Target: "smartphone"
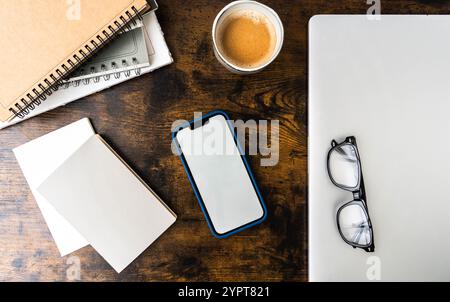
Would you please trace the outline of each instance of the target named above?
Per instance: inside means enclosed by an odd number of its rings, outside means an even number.
[[[267,209],[237,136],[237,132],[227,114],[222,111],[214,111],[177,128],[172,134],[174,143],[199,203],[213,235],[218,238],[225,238],[243,230],[259,224],[267,218]]]

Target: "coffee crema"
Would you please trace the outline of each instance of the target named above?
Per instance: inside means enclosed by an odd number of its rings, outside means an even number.
[[[269,61],[272,57],[274,53],[276,44],[276,35],[274,26],[263,13],[252,11],[238,11],[232,13],[224,19],[217,31],[218,48],[224,58],[231,63],[241,68],[246,68],[251,69],[260,67]]]

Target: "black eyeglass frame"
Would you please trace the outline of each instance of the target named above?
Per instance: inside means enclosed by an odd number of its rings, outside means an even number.
[[[369,213],[363,176],[362,169],[361,161],[355,137],[353,136],[349,136],[341,143],[337,143],[334,139],[331,144],[332,147],[329,152],[327,158],[327,169],[329,177],[333,184],[339,188],[352,193],[353,195],[353,200],[342,205],[337,212],[336,216],[336,220],[339,233],[342,238],[346,243],[354,248],[359,248],[364,250],[367,252],[374,252],[375,250],[374,237],[373,232],[373,228]],[[353,147],[356,153],[356,157],[359,170],[358,184],[354,187],[348,187],[337,183],[334,179],[331,173],[330,164],[330,157],[333,151],[345,145],[349,145]],[[347,240],[343,234],[339,221],[340,214],[343,209],[354,204],[361,206],[367,218],[367,221],[370,232],[371,240],[370,244],[366,245],[361,245]]]

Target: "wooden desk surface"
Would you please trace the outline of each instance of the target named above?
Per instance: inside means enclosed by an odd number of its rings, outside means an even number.
[[[160,9],[157,14],[176,62],[170,66],[88,97],[0,132],[0,281],[65,281],[70,264],[67,257],[61,258],[40,212],[11,150],[15,147],[84,117],[89,117],[96,129],[166,202],[179,215],[176,224],[124,271],[119,275],[89,246],[73,254],[81,260],[81,281],[303,281],[307,280],[307,100],[307,26],[309,18],[316,14],[365,14],[368,7],[365,0],[305,0],[301,1],[283,0],[261,1],[273,7],[280,15],[285,25],[286,37],[284,48],[276,62],[263,72],[249,76],[234,75],[225,70],[214,58],[211,42],[211,27],[216,14],[229,0],[206,1],[160,0]],[[179,119],[192,119],[194,112],[207,112],[220,108],[226,110],[235,119],[280,120],[280,161],[276,167],[261,167],[259,156],[250,157],[250,161],[269,211],[268,221],[263,224],[225,240],[217,240],[210,233],[179,159],[170,152],[170,135],[172,122]],[[382,0],[382,12],[422,14],[449,13],[450,5],[442,1]]]

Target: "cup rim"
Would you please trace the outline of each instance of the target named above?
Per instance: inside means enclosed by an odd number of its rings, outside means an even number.
[[[250,0],[239,0],[231,2],[227,5],[219,12],[214,21],[212,29],[213,43],[217,54],[220,58],[224,62],[230,67],[238,71],[242,72],[246,72],[250,73],[262,70],[272,63],[278,56],[283,46],[284,40],[284,27],[280,17],[275,10],[264,4],[256,1]],[[262,7],[273,15],[278,22],[281,31],[279,36],[280,41],[279,45],[272,56],[267,62],[260,66],[252,68],[248,68],[240,67],[232,63],[223,56],[218,46],[216,39],[216,34],[218,23],[222,17],[228,10],[234,6],[245,3],[253,3]],[[276,26],[276,24],[273,25]]]

